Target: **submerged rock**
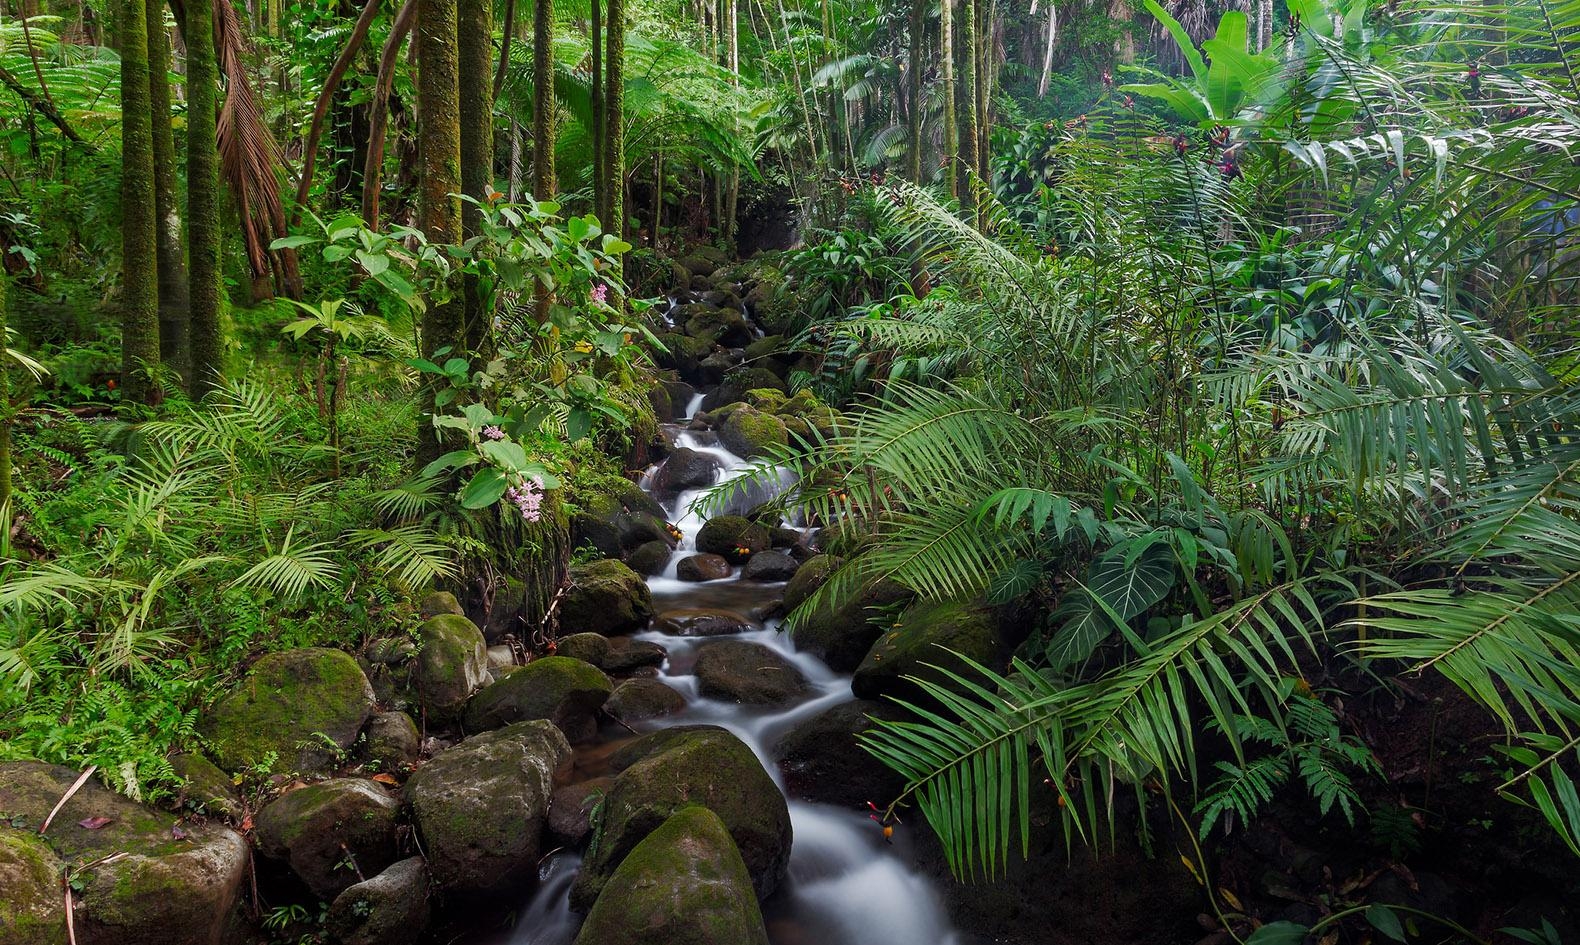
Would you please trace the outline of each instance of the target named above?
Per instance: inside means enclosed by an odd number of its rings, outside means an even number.
[[[316,897],[328,901],[358,881],[358,874],[371,877],[394,861],[396,826],[400,804],[374,781],[357,778],[343,778],[317,783],[289,792],[265,806],[254,819],[257,850],[266,858],[286,863]]]
[[[569,765],[572,751],[562,732],[547,720],[534,720],[468,738],[431,759],[407,783],[405,792],[435,884],[459,896],[515,893],[535,876],[549,803],[557,773]]]
[[[73,864],[77,890],[74,920],[76,945],[223,945],[234,925],[249,869],[249,845],[236,831],[210,823],[177,823],[175,817],[132,801],[89,779],[56,814],[46,835],[38,836],[39,826],[81,773],[73,769],[27,761],[0,762],[0,808],[8,817],[0,823],[0,944],[23,945],[66,941],[64,903],[59,880],[67,863]]]
[[[260,658],[238,687],[215,705],[199,727],[220,768],[234,773],[261,765],[276,773],[326,774],[338,764],[340,753],[350,748],[374,708],[374,692],[365,674],[352,657],[337,650],[310,648],[279,652]]]
[[[562,603],[560,615],[562,627],[579,632],[595,632],[610,636],[633,632],[645,626],[653,615],[651,592],[641,576],[620,561],[602,560],[570,569],[571,585]]]
[[[706,808],[690,807],[675,813],[643,839],[621,863],[594,904],[576,941],[577,945],[651,945],[658,942],[682,945],[767,945],[767,936],[745,863],[724,822]]]
[[[756,628],[751,618],[733,611],[720,611],[700,609],[678,609],[664,612],[655,623],[655,630],[671,635],[694,637],[706,637],[739,634]]]
[[[730,732],[712,726],[668,731],[660,749],[621,771],[604,802],[599,839],[588,855],[571,892],[572,907],[584,912],[593,905],[618,867],[638,844],[682,808],[702,806],[717,814],[737,846],[759,899],[776,890],[786,871],[791,845],[791,824],[786,801],[749,747]]]
[[[762,644],[746,641],[726,640],[707,644],[698,654],[694,671],[698,681],[699,692],[706,697],[744,704],[764,706],[785,706],[810,690],[807,680],[790,662],[777,652]]]
[[[418,630],[419,646],[414,668],[414,679],[420,700],[428,714],[437,719],[448,720],[458,718],[468,700],[487,680],[488,664],[486,643],[479,628],[463,616],[439,615],[423,623]]]
[[[468,705],[464,718],[468,731],[483,731],[522,721],[544,719],[552,721],[572,743],[589,740],[597,734],[597,712],[607,700],[614,687],[601,670],[587,662],[558,655],[538,659],[509,673],[477,693]]]
[[[393,864],[373,878],[352,885],[334,899],[327,916],[326,925],[332,941],[340,945],[412,945],[419,941],[430,920],[429,885],[428,870],[421,857],[412,857]]]

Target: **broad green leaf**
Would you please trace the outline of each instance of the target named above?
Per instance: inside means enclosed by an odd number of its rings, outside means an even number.
[[[460,500],[462,507],[468,509],[479,509],[492,505],[503,496],[508,484],[504,474],[491,466],[478,471],[463,489]]]

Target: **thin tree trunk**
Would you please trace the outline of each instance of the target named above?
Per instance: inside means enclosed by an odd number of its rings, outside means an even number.
[[[922,64],[925,21],[924,0],[912,0],[909,29],[909,49],[907,66],[909,90],[909,104],[908,127],[909,141],[908,170],[910,179],[919,186],[923,181],[922,129],[923,101],[923,73]]]
[[[473,200],[488,203],[494,191],[492,0],[458,0],[459,43],[461,192]],[[465,348],[472,353],[482,353],[489,329],[481,286],[475,277],[469,277],[463,289]],[[462,242],[479,235],[483,211],[479,203],[462,203]]]
[[[967,207],[973,206],[975,202],[971,177],[978,165],[977,74],[977,0],[961,0],[961,17],[962,33],[959,53],[964,69],[956,95],[956,102],[960,112],[959,126],[960,144],[956,165],[962,204]]]
[[[122,319],[122,397],[128,403],[156,403],[160,389],[151,382],[151,374],[160,364],[158,272],[157,252],[158,226],[148,48],[146,0],[122,0],[120,23],[122,134],[121,224],[123,280]]]
[[[950,165],[946,175],[950,196],[958,196],[958,174],[954,165],[958,158],[960,139],[958,124],[954,64],[955,53],[954,48],[952,0],[940,0],[940,55],[943,91],[943,106],[945,117],[944,140],[944,152]]]
[[[608,206],[605,190],[605,132],[607,103],[604,89],[602,0],[590,0],[590,38],[592,47],[591,56],[591,100],[593,148],[592,177],[595,215],[606,225]]]
[[[190,375],[190,357],[188,322],[187,275],[182,242],[182,225],[176,173],[176,151],[171,117],[170,64],[170,38],[164,22],[164,0],[146,0],[146,23],[148,39],[149,76],[156,214],[158,229],[156,253],[157,257],[161,361],[184,380]]]
[[[985,182],[991,182],[991,137],[992,123],[991,108],[992,102],[991,95],[994,82],[992,64],[996,47],[995,38],[995,28],[997,0],[976,0],[978,11],[978,31],[975,94],[978,129],[978,140],[976,173]]]
[[[187,230],[191,272],[189,298],[192,365],[190,384],[194,397],[212,390],[223,378],[224,349],[220,321],[222,297],[220,164],[217,137],[219,74],[214,45],[214,0],[185,0],[186,86],[188,107],[187,130]]]
[[[379,225],[382,181],[388,122],[388,104],[402,44],[412,25],[420,0],[406,0],[397,15],[382,49],[373,102],[370,109],[370,129],[367,155],[364,161],[363,195],[362,204],[364,221],[370,229],[378,229]]]
[[[606,24],[605,77],[606,92],[605,159],[607,170],[606,185],[609,208],[605,229],[623,238],[625,230],[624,200],[625,162],[625,127],[623,113],[624,92],[623,83],[624,49],[624,0],[608,0]]]
[[[1045,97],[1049,89],[1051,78],[1051,73],[1057,36],[1057,5],[1051,0],[1048,4],[1048,21],[1046,35],[1046,43],[1041,74],[1038,86],[1038,98]]]
[[[501,93],[506,75],[515,28],[517,0],[506,0],[506,5],[503,23],[501,46],[497,68],[494,78],[492,90],[493,99],[497,100]]]
[[[556,196],[557,187],[555,161],[555,115],[553,37],[553,0],[536,0],[534,11],[534,104],[533,109],[534,197],[541,201],[551,200]]]
[[[416,39],[418,54],[418,124],[420,224],[431,246],[456,245],[461,237],[460,167],[461,143],[457,0],[418,0]],[[422,354],[433,358],[437,349],[462,344],[462,311],[457,299],[427,306],[422,319]],[[418,464],[422,466],[438,456],[441,446],[431,418],[438,412],[434,400],[440,389],[430,375],[426,390],[424,415],[419,418]]]
[[[0,268],[0,518],[9,523],[9,507],[12,489],[12,430],[15,414],[11,400],[9,369],[7,318],[7,287],[8,277],[3,268]]]
[[[1272,40],[1273,12],[1273,0],[1258,0],[1258,51],[1264,50],[1270,47]]]
[[[336,58],[317,98],[304,149],[303,166],[291,215],[293,225],[305,208],[315,172],[317,153],[325,119],[329,113],[333,98],[346,73],[362,47],[381,6],[380,0],[365,0],[364,6],[344,47]],[[368,173],[364,165],[364,177]]]
[[[739,88],[738,0],[725,0],[724,28],[727,32],[725,39],[726,58],[732,87]],[[739,166],[732,166],[724,203],[722,223],[725,244],[733,254],[735,248],[740,178]]]

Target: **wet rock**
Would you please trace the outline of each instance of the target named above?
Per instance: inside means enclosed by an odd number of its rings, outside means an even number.
[[[376,765],[378,770],[389,772],[407,769],[418,761],[421,751],[421,738],[413,719],[403,710],[374,714],[366,727],[364,752],[367,759]]]
[[[445,720],[458,718],[472,694],[486,683],[488,666],[486,643],[480,629],[465,617],[441,614],[423,623],[418,630],[419,648],[414,667],[414,680],[419,698],[429,717]]]
[[[697,609],[670,610],[661,615],[654,626],[656,630],[670,635],[698,637],[733,635],[755,629],[753,621],[744,615],[731,611],[720,611]]]
[[[584,912],[594,903],[616,869],[639,843],[682,808],[703,806],[717,815],[737,845],[759,899],[776,890],[785,873],[791,845],[791,825],[786,801],[748,746],[730,732],[710,726],[673,732],[665,748],[621,770],[604,803],[599,841],[590,852],[571,892],[572,907]]]
[[[790,632],[797,649],[817,656],[838,672],[850,672],[860,665],[893,618],[894,612],[914,595],[894,581],[884,580],[870,585],[858,593],[841,601],[829,601],[805,615],[792,615],[795,622]],[[787,586],[786,599],[788,604],[791,589]]]
[[[630,550],[649,542],[658,542],[672,548],[676,541],[667,522],[660,517],[644,512],[632,512],[623,514],[619,520],[619,535],[622,549]]]
[[[524,581],[506,574],[499,580],[489,595],[474,602],[476,623],[482,631],[486,642],[491,644],[499,642],[508,634],[520,634],[522,626],[521,613],[527,601],[527,589]]]
[[[752,556],[743,568],[742,579],[766,582],[777,582],[786,581],[793,577],[801,565],[790,555],[775,551],[766,551]]]
[[[844,563],[844,559],[834,555],[822,554],[810,558],[798,570],[784,590],[784,607],[787,612],[793,611],[823,586],[834,571]]]
[[[699,363],[711,353],[713,347],[712,342],[705,338],[693,338],[680,332],[667,332],[656,335],[663,349],[653,351],[654,360],[660,367],[675,371],[683,377],[690,379],[696,378]],[[671,388],[671,398],[677,410],[683,409],[689,401],[676,398],[675,391]]]
[[[287,864],[317,898],[330,900],[358,881],[358,872],[365,876],[375,875],[394,861],[396,824],[400,804],[375,782],[355,777],[318,782],[292,791],[267,804],[256,816],[254,838],[261,856]]]
[[[622,638],[610,641],[610,649],[604,661],[605,671],[612,674],[629,673],[643,668],[660,666],[667,657],[667,652],[661,645],[648,641],[641,641]]]
[[[633,738],[616,748],[608,757],[610,771],[617,774],[639,762],[685,742],[696,733],[715,733],[725,730],[718,726],[705,724],[689,724],[662,728]]]
[[[621,542],[623,519],[628,513],[637,512],[655,516],[663,516],[662,506],[635,483],[622,479],[609,479],[600,486],[601,490],[580,500],[581,506],[571,518],[571,535],[573,547],[591,546],[607,557],[618,557],[622,551]]]
[[[675,411],[676,419],[682,418],[696,394],[695,387],[681,380],[667,380],[662,383],[669,395]]]
[[[698,550],[705,553],[720,555],[730,561],[742,561],[756,553],[769,550],[771,538],[766,528],[737,515],[720,515],[709,519],[699,531],[696,541]]]
[[[655,540],[646,542],[638,546],[628,555],[627,563],[636,573],[646,576],[661,574],[665,569],[673,553],[671,545],[667,541]]]
[[[654,419],[660,423],[668,423],[674,421],[675,411],[675,406],[671,400],[667,389],[662,385],[654,385],[648,388],[646,395],[654,414]]]
[[[704,387],[719,384],[723,379],[726,373],[740,363],[741,357],[739,353],[726,350],[713,352],[699,361],[692,379]]]
[[[747,867],[725,823],[716,814],[704,808],[691,807],[675,813],[639,843],[614,872],[592,908],[577,939],[577,945],[647,945],[651,943],[686,943],[690,945],[767,945],[768,940]]]
[[[727,640],[712,643],[702,648],[698,654],[694,671],[698,681],[699,692],[706,697],[750,705],[782,706],[794,701],[810,689],[807,680],[792,664],[777,652],[761,644],[744,641]]]
[[[199,753],[176,753],[169,758],[173,771],[184,783],[178,794],[178,806],[183,810],[206,816],[233,818],[241,814],[241,805],[232,780],[205,756]]]
[[[561,626],[580,632],[595,632],[610,636],[633,632],[646,626],[653,613],[651,592],[641,576],[620,561],[602,560],[570,569],[571,585],[561,605]]]
[[[511,668],[517,665],[514,652],[510,646],[502,644],[487,647],[486,654],[490,673],[496,674],[501,670]]]
[[[351,656],[335,650],[313,648],[283,651],[261,658],[233,692],[218,701],[199,728],[209,745],[213,760],[224,770],[235,772],[263,764],[276,773],[328,774],[339,762],[339,753],[350,748],[374,708],[374,693],[365,673]]]
[[[690,555],[677,563],[677,577],[684,581],[699,582],[723,579],[731,576],[732,568],[729,562],[721,555],[709,553]]]
[[[584,632],[569,635],[558,639],[555,650],[556,655],[583,661],[602,669],[610,648],[610,640],[601,634]]]
[[[763,390],[779,393],[781,401],[787,393],[786,384],[780,376],[765,367],[744,364],[725,374],[716,388],[705,396],[702,405],[702,410],[713,411],[725,406],[747,400],[749,392]],[[743,358],[751,358],[749,347],[743,354]]]
[[[705,304],[693,304],[685,308],[685,333],[694,338],[704,339],[713,344],[720,344],[729,347],[738,347],[751,342],[753,333],[752,326],[738,309],[713,307]]]
[[[915,702],[928,699],[924,690],[904,677],[913,676],[945,683],[950,681],[932,666],[943,666],[969,678],[973,671],[954,654],[959,654],[990,668],[1000,669],[1005,649],[991,614],[984,609],[955,604],[913,606],[905,611],[894,626],[882,633],[855,671],[851,688],[859,698],[872,699],[889,696]]]
[[[74,769],[28,761],[0,762],[0,850],[0,944],[23,945],[66,941],[64,907],[60,880],[65,864],[71,863],[78,890],[74,915],[76,945],[223,945],[237,915],[249,869],[249,847],[238,833],[213,823],[185,822],[175,835],[176,817],[131,801],[90,779],[58,810],[46,836],[38,837],[38,828],[81,773]],[[80,823],[90,817],[108,820],[96,830]]]
[[[454,594],[446,591],[435,591],[425,596],[418,606],[419,614],[425,619],[444,614],[464,616],[465,612]]]
[[[769,455],[788,444],[788,435],[784,423],[777,417],[746,405],[730,413],[719,429],[719,438],[727,449],[746,460]]]
[[[533,879],[542,850],[541,840],[556,773],[569,767],[572,751],[562,732],[547,720],[523,722],[466,739],[431,759],[412,776],[405,791],[433,879],[439,887],[460,895],[513,894]]]
[[[421,857],[412,857],[393,864],[374,877],[351,886],[335,898],[328,913],[326,924],[332,941],[341,945],[413,945],[420,940],[430,921],[429,889],[430,883],[427,868]]]
[[[776,753],[789,791],[802,799],[848,807],[870,801],[883,808],[903,790],[906,780],[861,747],[857,737],[876,726],[872,718],[894,721],[906,718],[907,714],[893,703],[858,700],[837,705],[798,724],[783,737]]]
[[[597,713],[612,692],[611,681],[595,666],[569,657],[556,655],[537,659],[511,672],[476,694],[467,707],[464,718],[468,731],[483,731],[534,719],[546,719],[557,725],[573,744],[589,740],[597,734]]]
[[[722,465],[714,456],[685,447],[677,447],[669,456],[655,475],[653,489],[660,496],[671,499],[685,490],[712,486]]]
[[[668,716],[684,710],[687,704],[685,698],[674,689],[655,679],[631,679],[620,683],[614,690],[605,706],[610,715],[627,723]]]
[[[558,788],[552,795],[547,823],[549,838],[557,846],[579,848],[587,839],[592,829],[592,815],[594,810],[602,801],[613,783],[613,777],[602,777]]]

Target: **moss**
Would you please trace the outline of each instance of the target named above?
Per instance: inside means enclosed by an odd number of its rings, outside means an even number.
[[[784,393],[774,388],[759,388],[746,391],[745,403],[756,409],[775,414],[780,413],[788,403],[788,399]]]
[[[793,611],[820,588],[834,571],[843,564],[843,559],[835,555],[821,554],[808,559],[801,567],[787,585],[784,592],[783,605],[787,612]]]
[[[743,458],[750,459],[768,454],[776,448],[788,445],[788,434],[784,423],[772,415],[748,406],[737,410],[730,415],[719,430],[720,441],[730,450]]]
[[[59,889],[59,876],[63,866],[44,841],[29,832],[0,826],[0,891],[0,945],[30,945],[40,942],[65,940],[64,916]]]
[[[468,730],[481,731],[535,718],[553,721],[573,741],[580,741],[596,733],[595,713],[607,700],[613,688],[607,676],[594,665],[564,656],[550,656],[529,663],[482,690],[470,702],[464,715]]]
[[[419,646],[415,670],[415,677],[419,694],[425,708],[439,718],[454,718],[462,711],[468,699],[485,681],[487,665],[486,643],[480,630],[465,617],[443,613],[423,623],[418,630]]]
[[[272,754],[270,770],[279,773],[291,771],[327,771],[335,763],[331,748],[348,749],[373,709],[373,693],[366,676],[353,658],[339,651],[315,648],[294,650],[268,655],[257,663],[235,692],[218,702],[201,728],[212,749],[215,762],[223,769],[234,772],[267,762]]]
[[[919,604],[904,611],[875,642],[853,675],[852,688],[858,698],[873,699],[888,695],[912,701],[927,699],[926,692],[904,677],[916,676],[947,685],[952,682],[932,666],[941,666],[963,674],[970,671],[952,652],[994,669],[1003,656],[1004,647],[992,614],[984,608],[960,604]]]
[[[696,541],[697,549],[702,553],[719,555],[738,564],[751,554],[768,550],[771,544],[771,535],[768,529],[741,516],[723,515],[709,519],[699,531]],[[740,553],[737,549],[745,549],[745,554]]]
[[[608,635],[627,633],[645,626],[654,613],[650,589],[640,575],[620,561],[609,559],[594,562],[571,569],[572,584],[563,601],[560,615],[561,627],[569,632],[596,632]]]

